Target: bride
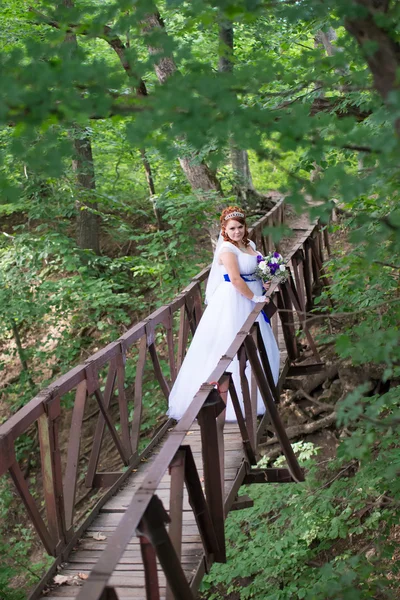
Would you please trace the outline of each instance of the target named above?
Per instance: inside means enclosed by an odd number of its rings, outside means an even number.
[[[207,285],[206,294],[206,307],[169,397],[168,415],[177,420],[181,418],[200,387],[207,379],[234,339],[257,302],[264,302],[262,281],[254,275],[257,264],[257,257],[260,253],[256,251],[254,243],[248,239],[248,231],[243,210],[235,206],[229,206],[223,210],[220,218],[221,231]],[[279,350],[270,325],[261,312],[257,319],[268,356],[272,373],[276,384],[279,374]],[[233,379],[243,412],[243,402],[241,390],[238,359],[234,358],[228,370],[232,372]],[[228,395],[226,414],[226,421],[237,421],[232,403]],[[263,414],[266,408],[259,393],[257,403],[257,414]],[[250,384],[251,379],[247,368],[246,373]]]

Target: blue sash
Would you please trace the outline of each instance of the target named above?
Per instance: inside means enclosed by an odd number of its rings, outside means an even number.
[[[241,274],[240,277],[246,282],[251,282],[256,281],[260,278],[257,277],[253,274]],[[270,320],[266,314],[264,310],[261,311],[265,321],[269,324],[270,324]],[[226,282],[230,282],[230,279],[228,274],[224,274],[224,279]]]

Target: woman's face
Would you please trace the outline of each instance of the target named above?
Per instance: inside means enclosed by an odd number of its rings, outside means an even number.
[[[230,219],[225,226],[225,230],[230,240],[235,241],[233,242],[239,243],[243,239],[245,232],[245,225],[234,219]]]

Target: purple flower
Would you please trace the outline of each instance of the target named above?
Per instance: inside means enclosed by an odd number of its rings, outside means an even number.
[[[271,271],[271,273],[273,276],[279,267],[279,265],[277,264],[269,264],[270,269]]]
[[[262,257],[259,253],[257,256],[257,262],[258,264],[262,261],[264,260],[263,255]]]
[[[273,258],[280,258],[281,256],[278,252],[274,252],[273,256],[275,257]]]

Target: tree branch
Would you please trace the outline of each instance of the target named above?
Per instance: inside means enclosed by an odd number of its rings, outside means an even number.
[[[384,262],[375,260],[374,259],[373,263],[376,264],[388,267],[396,270],[400,270],[400,266],[389,263]]]
[[[59,23],[53,19],[52,19],[40,11],[35,8],[31,6],[28,7],[28,12],[35,14],[41,20],[38,22],[34,22],[31,24],[37,25],[41,25],[46,24],[52,27],[59,29],[61,29],[61,27]],[[67,29],[67,33],[73,32],[74,26],[69,25]]]
[[[323,428],[331,427],[336,421],[336,413],[334,410],[332,413],[318,420],[299,425],[290,426],[286,428],[286,434],[289,439],[292,439],[300,436],[301,435],[307,435],[315,432]],[[259,444],[259,448],[263,448],[279,443],[279,440],[274,436],[267,441]],[[272,458],[267,454],[265,455],[270,458]],[[280,448],[280,454],[282,451]]]
[[[88,119],[96,120],[105,119],[114,116],[125,116],[151,110],[151,106],[144,106],[128,104],[112,104],[106,112],[102,113],[93,113],[88,115]],[[33,118],[36,107],[18,107],[8,106],[9,110],[9,116],[5,115],[4,121],[7,122],[8,126],[13,127],[22,122],[26,122],[31,115]],[[54,107],[48,111],[48,115],[56,117],[61,122],[65,121],[65,115],[61,108]]]
[[[344,144],[346,145],[341,146],[341,148],[351,150],[358,152],[372,153],[376,153],[380,154],[381,152],[378,150],[373,149],[370,147],[366,146],[349,144]]]
[[[315,98],[312,103],[310,113],[313,116],[320,112],[334,112],[338,118],[342,118],[350,116],[354,116],[359,122],[363,121],[373,113],[367,110],[363,111],[358,107],[354,105],[349,105],[344,108],[340,107],[341,102],[345,99],[342,97],[338,98]]]
[[[115,34],[110,26],[106,25],[103,26],[102,33],[91,32],[87,26],[79,24],[68,24],[66,27],[66,33],[73,33],[83,35],[92,35],[107,42],[116,53],[118,56],[122,66],[129,77],[136,80],[136,84],[135,85],[137,93],[141,95],[147,95],[147,90],[144,82],[141,77],[135,73],[126,57],[126,47],[119,36]],[[40,22],[34,24],[46,24],[52,27],[60,30],[63,29],[62,25],[57,21],[46,15],[33,7],[29,7],[29,11],[40,17]]]

